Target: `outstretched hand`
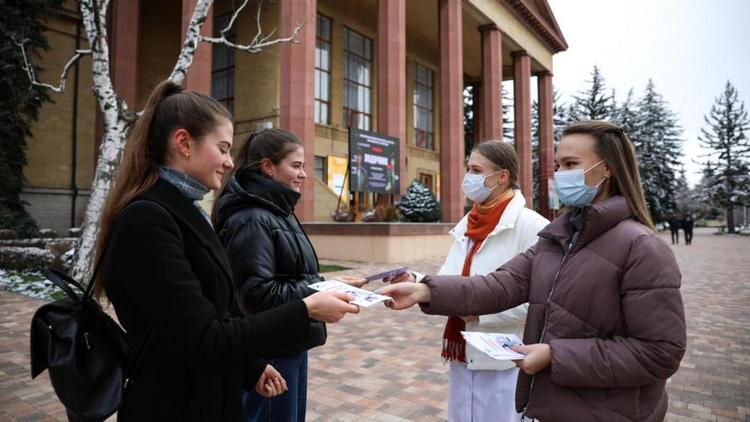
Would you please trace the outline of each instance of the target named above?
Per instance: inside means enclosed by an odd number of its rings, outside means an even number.
[[[364,285],[368,283],[368,280],[364,278],[361,278],[349,276],[338,276],[337,279],[342,282],[351,286],[359,288],[363,287]]]
[[[427,285],[420,283],[399,283],[386,286],[378,290],[377,293],[391,297],[391,301],[385,302],[386,306],[396,310],[401,310],[406,309],[418,303],[429,303],[431,298],[430,291]]]
[[[349,303],[353,298],[346,293],[333,291],[327,291],[325,292],[318,292],[306,297],[303,301],[307,307],[309,316],[312,319],[328,323],[334,323],[339,321],[348,313],[359,314],[359,307]]]
[[[404,282],[415,282],[416,280],[413,274],[408,271],[392,277],[387,277],[382,280],[385,283],[390,283],[392,284]]]

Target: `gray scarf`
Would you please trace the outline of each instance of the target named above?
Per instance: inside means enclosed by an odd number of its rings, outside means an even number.
[[[160,177],[174,186],[188,198],[192,200],[194,205],[208,222],[211,225],[210,215],[200,206],[199,202],[210,190],[210,189],[191,176],[166,166],[160,166],[159,169]]]

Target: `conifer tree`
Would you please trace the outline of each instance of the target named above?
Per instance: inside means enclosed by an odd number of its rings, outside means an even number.
[[[703,146],[712,151],[711,155],[715,160],[716,165],[706,187],[714,201],[726,210],[727,228],[730,233],[735,231],[734,208],[743,205],[750,205],[750,141],[745,133],[750,127],[750,120],[744,107],[744,103],[738,99],[738,94],[731,82],[727,81],[724,91],[715,101],[708,115],[704,117],[706,125],[701,131],[700,140]]]
[[[676,183],[676,172],[682,152],[681,128],[679,127],[675,113],[670,110],[666,102],[660,94],[656,92],[653,81],[649,80],[643,96],[637,106],[637,120],[632,130],[629,134],[638,156],[640,173],[649,210],[654,221],[663,221],[672,213],[676,211],[675,199]]]
[[[463,90],[463,106],[464,142],[465,146],[464,151],[467,159],[472,149],[474,142],[474,110],[475,92],[476,86],[470,85]]]
[[[440,203],[436,199],[433,193],[424,185],[419,180],[414,180],[407,189],[406,195],[402,199],[397,205],[401,213],[408,222],[435,222],[440,221],[442,214]]]
[[[539,157],[539,109],[538,103],[536,100],[532,102],[531,121],[532,164],[533,209],[537,211],[541,209],[540,196],[540,182],[539,178],[540,174]],[[568,108],[560,99],[559,91],[553,88],[553,154],[556,149],[560,139],[563,129],[570,123],[567,114]]]
[[[635,133],[639,117],[637,106],[635,103],[633,90],[631,87],[624,101],[618,106],[616,108],[612,118],[612,123],[616,124],[630,136],[630,135]]]
[[[703,163],[702,174],[701,180],[692,192],[691,200],[695,207],[696,211],[702,218],[713,219],[720,217],[723,211],[718,205],[717,196],[723,194],[723,185],[717,184],[716,169],[717,165],[709,160]]]
[[[675,202],[677,211],[682,215],[693,212],[692,197],[693,192],[688,185],[685,167],[681,166],[676,179]]]
[[[612,115],[614,108],[613,95],[607,94],[607,90],[605,80],[596,64],[591,74],[591,78],[588,82],[590,83],[590,87],[586,90],[573,97],[574,101],[571,108],[571,118],[576,121],[589,120],[608,120]]]
[[[502,111],[503,115],[502,118],[503,124],[502,128],[503,134],[503,140],[506,142],[514,142],[514,112],[513,101],[510,97],[505,87],[503,85],[502,92]]]
[[[27,137],[31,136],[30,125],[36,121],[42,104],[51,99],[45,89],[32,85],[24,66],[24,58],[14,41],[24,39],[30,54],[36,54],[41,50],[47,50],[49,45],[43,33],[42,19],[52,10],[59,7],[62,2],[57,0],[51,2],[47,0],[28,0],[24,1],[0,2],[0,67],[4,70],[0,75],[0,136],[0,223],[0,229],[12,229],[23,237],[33,236],[38,233],[37,225],[24,208],[24,204],[20,197],[23,186],[23,168],[26,163]]]

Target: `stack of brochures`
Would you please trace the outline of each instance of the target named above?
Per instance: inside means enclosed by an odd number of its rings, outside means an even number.
[[[512,334],[477,332],[472,332],[462,331],[461,333],[468,344],[470,344],[481,352],[494,359],[499,360],[522,360],[526,356],[510,349],[515,345],[523,345],[522,341],[516,335]]]

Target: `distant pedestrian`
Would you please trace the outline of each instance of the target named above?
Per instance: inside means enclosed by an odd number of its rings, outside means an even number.
[[[679,230],[681,225],[681,221],[675,213],[669,218],[668,222],[669,228],[671,232],[671,240],[672,244],[679,244]]]
[[[686,213],[681,221],[681,225],[684,232],[685,240],[686,245],[690,245],[692,241],[693,235],[694,219],[690,213]]]

